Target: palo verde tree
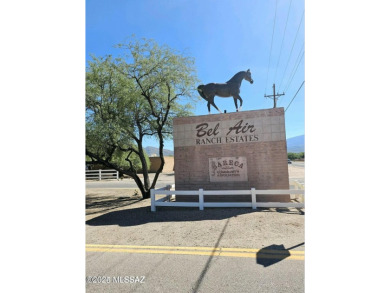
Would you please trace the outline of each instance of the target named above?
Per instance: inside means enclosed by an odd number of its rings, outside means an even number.
[[[165,163],[163,154],[164,140],[172,137],[173,118],[177,116],[188,116],[192,107],[189,101],[195,101],[195,85],[198,81],[196,75],[193,58],[187,57],[177,53],[167,46],[160,46],[153,40],[137,40],[133,38],[128,42],[115,46],[122,51],[118,59],[111,56],[103,57],[93,57],[88,64],[86,75],[86,153],[92,160],[129,176],[134,179],[144,198],[150,198],[150,190],[155,187],[159,175],[162,171]],[[144,140],[148,137],[153,137],[159,142],[159,156],[162,162],[151,182],[149,177],[147,155],[143,152]],[[127,161],[127,166],[117,163],[119,157]],[[139,165],[143,176],[142,181],[138,173]]]

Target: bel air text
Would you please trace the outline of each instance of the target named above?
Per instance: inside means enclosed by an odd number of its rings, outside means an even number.
[[[208,123],[203,123],[196,125],[196,145],[216,144],[229,143],[251,142],[255,142],[259,140],[258,134],[253,134],[256,130],[253,124],[245,123],[242,119],[234,125],[228,128],[227,133],[222,133],[220,127],[220,123],[210,127]]]

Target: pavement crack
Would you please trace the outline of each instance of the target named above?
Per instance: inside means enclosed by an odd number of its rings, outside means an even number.
[[[230,220],[230,218],[228,218],[223,228],[215,245],[210,256],[207,261],[198,279],[195,284],[194,290],[193,291],[194,293],[198,291],[202,283],[205,276],[211,265],[211,262],[215,255],[213,254],[216,253],[218,250],[218,257],[221,253],[221,250],[217,247],[219,247],[219,244],[224,234],[228,224]]]

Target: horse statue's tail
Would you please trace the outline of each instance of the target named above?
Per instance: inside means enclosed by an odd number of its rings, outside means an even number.
[[[207,99],[203,92],[204,85],[199,85],[197,88],[198,91],[201,97],[207,101]]]

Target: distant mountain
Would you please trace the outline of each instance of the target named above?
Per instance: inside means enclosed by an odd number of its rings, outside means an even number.
[[[302,136],[298,136],[290,138],[286,140],[287,144],[287,152],[296,153],[304,152],[305,150],[305,135],[300,135]]]
[[[149,146],[145,148],[144,148],[149,157],[155,156],[159,156],[159,148]],[[163,152],[164,156],[173,156],[174,154],[174,152],[170,150],[164,149]]]

